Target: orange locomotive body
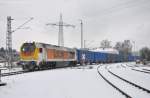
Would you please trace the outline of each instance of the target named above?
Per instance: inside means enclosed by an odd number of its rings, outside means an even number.
[[[48,60],[59,59],[67,60],[70,59],[75,59],[75,52],[66,51],[62,50],[52,49],[47,49],[47,58]]]

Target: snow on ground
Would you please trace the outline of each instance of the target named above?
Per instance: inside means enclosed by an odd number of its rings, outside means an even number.
[[[111,71],[112,72],[124,78],[125,79],[126,79],[134,83],[139,85],[148,89],[150,89],[150,84],[149,86],[150,80],[150,74],[147,74],[135,71],[128,68],[122,68],[118,69],[116,68],[112,68]]]
[[[97,72],[96,68],[98,67],[96,66],[92,69],[89,67],[85,67],[83,70],[83,67],[77,68],[70,68],[58,69],[50,70],[35,72],[28,73],[11,76],[6,77],[2,77],[2,81],[4,82],[8,82],[6,86],[1,86],[0,89],[0,98],[124,98],[124,96],[117,91],[117,90],[112,87],[101,78]]]
[[[142,65],[137,65],[128,63],[127,65],[130,65],[130,68],[129,66],[125,66],[127,64],[122,64],[124,66],[121,66],[121,64],[119,64],[109,65],[107,68],[112,72],[125,79],[132,82],[145,88],[150,90],[150,84],[149,86],[150,80],[150,74],[140,72],[132,70],[132,68],[137,69],[141,69],[146,68],[144,69],[149,69],[149,67],[144,66],[143,68]],[[136,65],[138,67],[135,67]],[[132,67],[133,65],[134,67]]]
[[[113,84],[123,91],[129,95],[134,98],[150,98],[150,95],[147,93],[142,91],[131,85],[130,84],[123,81],[109,73],[105,66],[103,66],[99,68],[100,73],[108,80]]]

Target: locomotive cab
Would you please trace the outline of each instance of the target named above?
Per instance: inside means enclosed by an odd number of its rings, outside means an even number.
[[[22,60],[32,60],[30,59],[34,60],[38,60],[37,59],[35,56],[35,51],[36,53],[35,49],[36,49],[35,43],[24,43],[21,48],[21,52],[20,57],[21,55]]]
[[[36,63],[38,62],[36,62],[38,58],[37,53],[37,51],[35,43],[25,43],[21,46],[20,55],[21,60],[22,64],[21,62],[22,67],[24,70],[29,69],[34,69],[35,68],[37,64]]]

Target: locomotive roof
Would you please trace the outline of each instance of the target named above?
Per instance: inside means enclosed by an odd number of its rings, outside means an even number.
[[[32,43],[36,43],[34,44],[37,46],[47,47],[58,48],[71,51],[75,49],[71,48],[60,46],[50,44],[38,42],[33,42]],[[31,42],[29,42],[30,44]]]

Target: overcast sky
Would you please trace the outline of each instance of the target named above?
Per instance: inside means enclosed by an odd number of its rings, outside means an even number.
[[[76,25],[76,28],[72,28],[70,27],[64,28],[64,42],[65,46],[70,47],[80,47],[80,24],[79,19],[83,19],[84,33],[84,38],[86,41],[86,47],[95,47],[99,45],[101,40],[106,39],[112,41],[112,45],[118,41],[122,41],[127,39],[135,41],[136,49],[139,49],[144,46],[150,46],[150,0],[0,0],[0,47],[5,47],[6,31],[6,22],[7,24],[6,17],[10,16],[14,19],[12,22],[12,29],[14,29],[26,21],[31,17],[34,17],[34,19],[24,27],[29,27],[32,29],[21,29],[13,33],[13,48],[18,50],[23,42],[30,42],[34,41],[48,43],[57,45],[58,37],[58,27],[44,25],[47,23],[55,23],[59,21],[59,16],[61,12],[63,15],[63,22],[71,24]]]

